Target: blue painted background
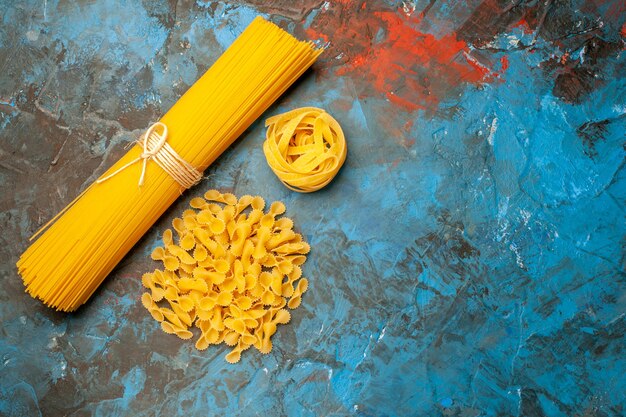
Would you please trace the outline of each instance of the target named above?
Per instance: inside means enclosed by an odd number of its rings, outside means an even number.
[[[626,416],[626,317],[625,248],[626,9],[621,1],[536,2],[503,4],[494,1],[426,2],[256,2],[0,0],[0,260],[0,416],[214,415],[261,416]],[[264,117],[302,106],[323,106],[342,124],[350,147],[346,165],[330,187],[311,195],[294,194],[282,186],[266,165],[261,147],[265,132],[261,119],[207,171],[209,178],[185,194],[132,251],[89,302],[75,314],[54,313],[26,295],[14,265],[32,233],[124,153],[124,146],[167,111],[258,13],[300,36],[331,43],[321,60]],[[148,257],[163,231],[192,198],[210,188],[262,196],[268,201],[281,200],[313,249],[303,271],[311,284],[290,324],[279,328],[269,356],[249,350],[235,366],[225,363],[223,346],[198,352],[192,344],[164,334],[140,304],[142,273],[156,266]],[[404,49],[397,27],[420,48],[432,34],[440,50],[456,47],[459,52],[442,64],[432,54],[409,56],[410,69],[400,54],[382,76],[402,102],[376,86],[379,74],[356,64]],[[451,79],[447,72],[457,64],[461,74]]]

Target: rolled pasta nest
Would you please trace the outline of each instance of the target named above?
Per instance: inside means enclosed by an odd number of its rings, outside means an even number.
[[[270,118],[266,120],[267,131],[263,149],[268,165],[285,186],[294,191],[305,193],[314,192],[326,186],[336,175],[345,161],[347,154],[347,147],[344,134],[339,124],[332,116],[322,109],[311,107],[306,107],[293,110]]]

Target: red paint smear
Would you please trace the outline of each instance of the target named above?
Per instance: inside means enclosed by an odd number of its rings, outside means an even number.
[[[530,28],[530,26],[528,22],[527,22],[525,18],[521,18],[517,23],[513,25],[514,29],[516,27],[520,27],[525,34],[531,34],[535,32]]]
[[[469,65],[473,67],[476,73],[481,75],[480,79],[470,80],[476,83],[481,80],[485,79],[486,76],[490,74],[491,71],[486,67],[482,64],[476,60],[470,57],[466,56],[466,60]]]
[[[500,60],[501,66],[501,73],[503,73],[508,69],[509,65],[509,61],[507,56],[502,56]]]
[[[620,32],[622,37],[626,38],[626,21],[622,26],[621,30]]]
[[[329,41],[329,37],[325,34],[318,32],[312,28],[306,28],[305,32],[309,38],[309,39],[313,40],[322,39],[324,43],[328,43]]]
[[[399,105],[404,108],[411,111],[422,110],[426,108],[425,106],[418,104],[388,92],[386,95],[390,102]]]
[[[345,66],[337,70],[338,75],[353,74],[365,77],[378,92],[382,93],[392,102],[410,110],[415,110],[428,108],[435,109],[442,98],[454,88],[464,83],[477,84],[491,80],[491,70],[469,54],[469,48],[465,42],[457,39],[456,34],[450,34],[437,38],[431,34],[421,32],[408,25],[406,20],[391,12],[375,12],[374,16],[380,18],[382,24],[386,29],[387,37],[381,44],[377,44],[352,57]]]
[[[403,125],[404,129],[406,132],[410,132],[414,124],[414,119],[410,119]],[[414,144],[414,140],[413,143],[410,145]]]

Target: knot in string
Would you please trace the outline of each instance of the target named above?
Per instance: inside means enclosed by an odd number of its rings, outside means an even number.
[[[141,187],[144,183],[148,160],[152,160],[171,176],[173,179],[186,189],[191,187],[199,182],[202,178],[202,173],[197,170],[190,164],[177,154],[174,150],[167,142],[168,129],[164,123],[158,122],[150,126],[143,136],[143,140],[138,140],[135,142],[143,148],[143,152],[136,158],[110,174],[97,180],[96,183],[101,183],[111,178],[132,165],[138,162],[142,161],[142,169],[138,184]],[[161,133],[157,132],[157,128],[161,128]]]

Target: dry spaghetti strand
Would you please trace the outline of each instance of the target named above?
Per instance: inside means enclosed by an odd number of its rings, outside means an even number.
[[[91,185],[51,222],[49,226],[23,254],[17,264],[28,293],[56,310],[73,311],[85,302],[122,258],[185,189],[175,179],[152,160],[147,162],[143,172],[143,163],[130,163],[140,158],[144,150],[142,146],[137,145],[100,177],[108,179]],[[258,16],[210,68],[159,121],[167,127],[167,142],[188,165],[202,172],[313,63],[322,51],[309,42],[300,41],[270,22]],[[140,188],[137,181],[143,174],[145,181]]]
[[[338,122],[324,110],[312,107],[306,107],[293,110],[270,118],[266,120],[267,131],[263,149],[269,166],[286,187],[294,191],[306,193],[316,191],[326,186],[336,175],[345,161],[347,153],[346,141],[342,130]]]

